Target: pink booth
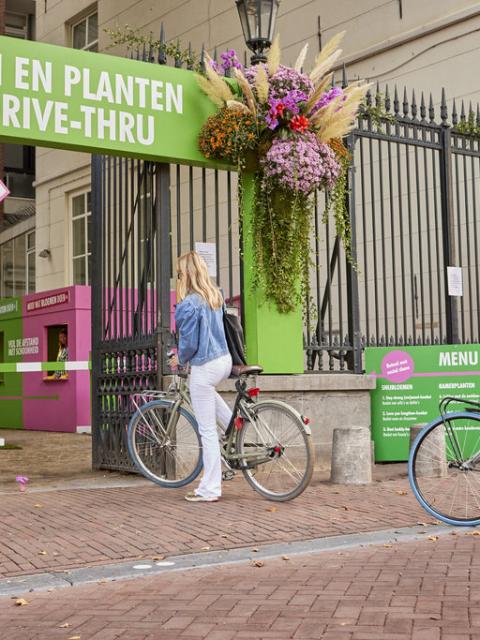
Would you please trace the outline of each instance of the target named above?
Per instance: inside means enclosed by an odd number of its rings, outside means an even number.
[[[23,374],[23,392],[24,396],[23,423],[25,429],[68,432],[89,432],[91,427],[90,394],[90,373],[88,369],[91,347],[91,301],[90,286],[73,286],[41,293],[28,295],[23,298],[23,328],[24,344],[32,346],[24,351],[23,362],[54,362],[61,354],[61,348],[68,347],[67,361],[74,370],[30,372]]]

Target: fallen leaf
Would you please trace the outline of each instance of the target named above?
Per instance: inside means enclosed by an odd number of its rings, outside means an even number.
[[[480,532],[478,531],[471,531],[473,532],[468,532],[464,535],[475,536],[479,536],[480,534]]]
[[[206,547],[202,547],[201,550],[202,551],[207,551],[211,549],[211,547],[209,546],[204,546]]]
[[[273,513],[277,511],[277,507],[273,506],[272,506],[268,508],[267,507],[267,511],[271,512]]]
[[[283,558],[282,559],[286,561],[290,560],[291,559],[287,556],[285,555],[281,557]]]
[[[438,540],[440,538],[437,536],[431,535],[430,537],[429,535],[427,539],[431,541],[435,541],[434,542]]]
[[[257,552],[260,550],[258,548],[254,548],[250,550],[253,552]]]
[[[81,636],[77,635],[76,636],[72,636],[67,639],[68,640],[81,640]]]
[[[68,628],[72,626],[72,624],[70,623],[65,623],[61,625],[59,625],[59,628]]]
[[[259,568],[264,566],[264,562],[260,560],[256,560],[252,562],[252,565]]]
[[[39,555],[47,555],[47,551],[43,550],[39,552]]]
[[[400,491],[395,492],[399,495],[403,496],[408,495],[408,492],[404,490],[398,490]]]
[[[34,504],[34,508],[43,508],[43,504],[37,503],[38,504]]]
[[[383,546],[386,548],[390,548],[394,545],[390,544],[384,544]]]
[[[423,522],[417,522],[417,525],[426,527],[427,525],[427,523]]]
[[[221,538],[228,538],[228,535],[227,534],[223,534],[222,533]]]
[[[29,602],[25,599],[21,598],[17,598],[19,599],[16,599],[15,604],[17,606],[24,606],[29,604]]]
[[[106,579],[102,579],[98,581],[97,580],[97,584],[103,584],[107,583],[107,580]]]
[[[166,556],[164,555],[158,555],[160,556],[155,556],[151,559],[154,561],[160,561],[165,560]]]

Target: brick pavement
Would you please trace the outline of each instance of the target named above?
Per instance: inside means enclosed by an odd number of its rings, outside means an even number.
[[[299,498],[289,503],[276,504],[259,497],[240,477],[224,485],[224,496],[220,502],[209,504],[191,504],[183,500],[184,490],[165,490],[152,485],[118,488],[69,490],[0,495],[0,577],[4,577],[108,563],[124,560],[202,551],[206,546],[213,550],[277,542],[283,542],[413,525],[419,521],[432,521],[417,504],[410,492],[406,479],[389,480],[363,487],[348,487],[316,482]]]
[[[262,567],[244,564],[178,572],[123,582],[83,586],[27,595],[28,604],[19,608],[12,599],[0,598],[0,625],[2,640],[190,640],[389,640],[480,640],[480,547],[472,532],[444,536],[436,541],[425,540],[409,543],[300,556],[265,561]]]

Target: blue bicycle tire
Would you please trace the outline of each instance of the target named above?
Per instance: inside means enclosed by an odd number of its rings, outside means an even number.
[[[470,519],[466,518],[464,519],[449,517],[434,509],[430,503],[424,498],[418,484],[415,474],[414,464],[420,447],[426,436],[437,427],[444,422],[444,417],[440,416],[424,427],[417,436],[411,448],[408,463],[408,475],[411,488],[417,500],[420,504],[430,515],[447,524],[457,526],[476,526],[480,525],[480,517]],[[453,412],[448,414],[448,420],[464,419],[473,420],[480,423],[480,415],[472,412]]]
[[[167,488],[179,488],[187,485],[196,479],[200,473],[203,467],[201,442],[198,429],[198,425],[194,415],[182,407],[178,408],[179,413],[190,423],[197,436],[199,444],[199,456],[195,467],[192,473],[188,477],[178,481],[166,481],[161,479],[149,470],[136,454],[133,443],[134,430],[137,422],[143,412],[155,406],[167,408],[174,405],[173,401],[165,399],[155,399],[141,406],[132,416],[129,422],[127,433],[127,440],[129,455],[137,470],[145,477],[160,486]]]

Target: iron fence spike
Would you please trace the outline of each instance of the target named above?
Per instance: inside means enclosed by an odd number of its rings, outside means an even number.
[[[404,87],[403,104],[402,102],[403,112],[404,117],[407,117],[409,112],[409,106],[406,87]]]
[[[385,88],[385,100],[384,102],[386,111],[389,112],[391,108],[391,101],[390,96],[388,83]]]
[[[435,119],[435,112],[433,98],[432,94],[430,92],[429,103],[429,118],[432,123]]]
[[[440,114],[441,120],[444,125],[447,123],[448,117],[448,110],[447,106],[445,89],[444,87],[442,88],[441,99]]]
[[[457,125],[458,121],[458,116],[455,99],[453,99],[452,110],[452,123],[454,126]]]
[[[400,110],[400,106],[398,92],[397,86],[395,84],[394,89],[394,111],[395,115],[398,115]]]

